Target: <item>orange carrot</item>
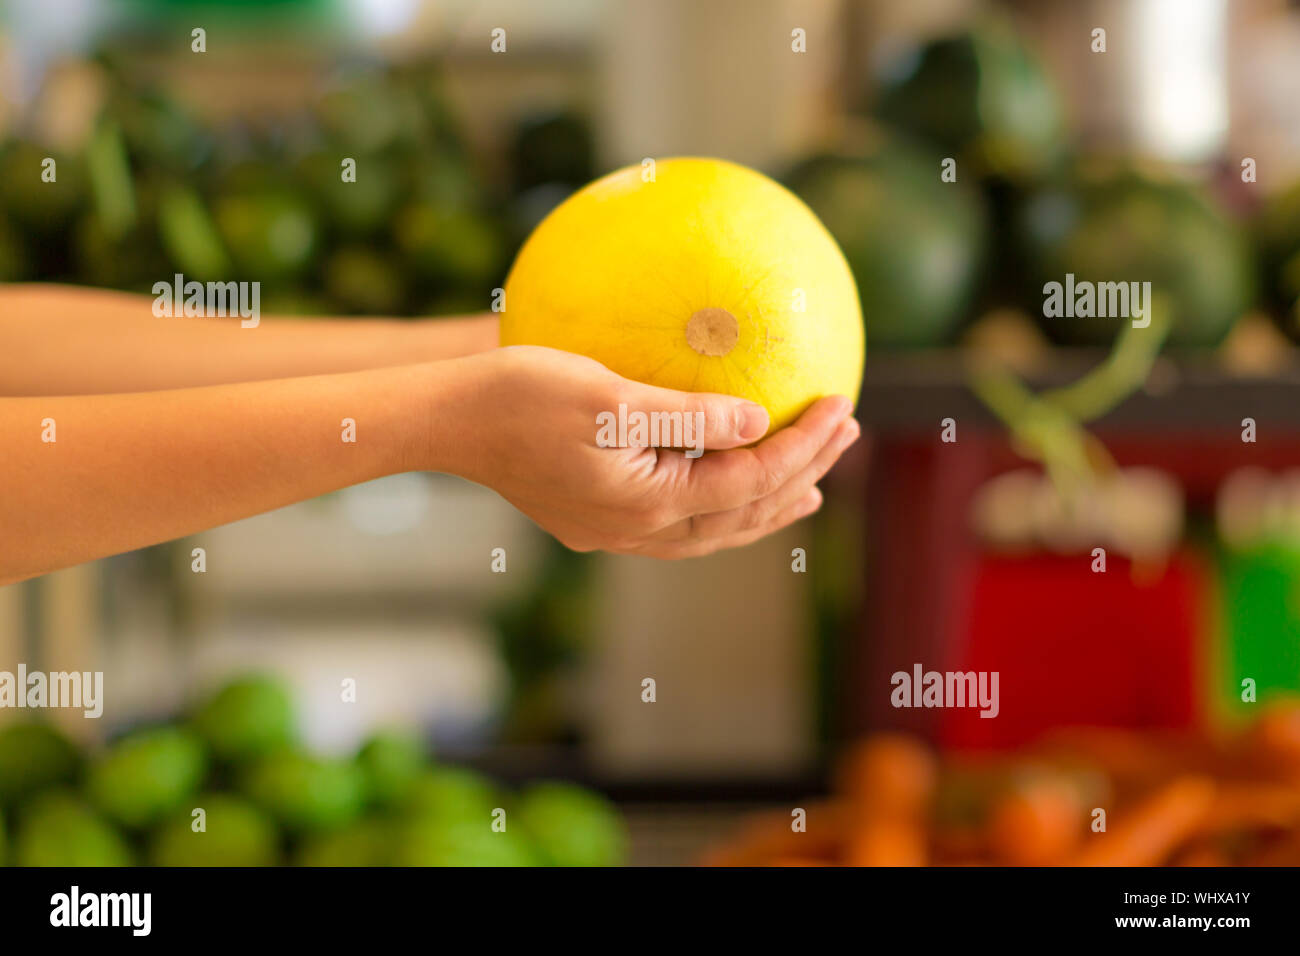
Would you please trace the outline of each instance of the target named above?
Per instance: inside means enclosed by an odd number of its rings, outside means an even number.
[[[1083,849],[1073,858],[1073,864],[1083,866],[1144,866],[1161,864],[1190,835],[1202,824],[1213,805],[1216,791],[1214,781],[1198,775],[1179,778],[1157,790],[1132,809],[1118,816],[1107,832],[1087,834]]]

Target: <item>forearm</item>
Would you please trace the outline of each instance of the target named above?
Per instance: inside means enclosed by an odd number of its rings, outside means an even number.
[[[440,468],[451,460],[432,408],[455,405],[450,395],[458,362],[441,362],[340,374],[160,392],[85,397],[13,398],[0,400],[0,581],[1,585],[81,562],[182,536],[370,479],[413,468]],[[355,441],[344,441],[345,418],[355,422]]]
[[[239,318],[155,317],[151,297],[58,285],[0,285],[0,395],[75,395],[149,391],[344,372],[457,357],[496,347],[498,334],[496,316],[410,320],[262,318],[256,327],[242,328]]]

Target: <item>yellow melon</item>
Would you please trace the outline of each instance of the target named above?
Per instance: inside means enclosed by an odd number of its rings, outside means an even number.
[[[590,356],[626,378],[672,389],[727,393],[758,402],[768,410],[773,430],[790,423],[813,401],[828,394],[845,394],[856,401],[861,382],[865,342],[858,297],[849,267],[834,240],[811,211],[787,189],[751,169],[716,159],[674,158],[618,170],[584,187],[551,212],[524,244],[506,281],[500,343],[541,345]]]

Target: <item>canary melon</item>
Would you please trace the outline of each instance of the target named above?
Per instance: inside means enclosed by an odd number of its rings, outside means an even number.
[[[865,347],[862,318],[852,273],[833,238],[804,203],[776,182],[745,167],[716,159],[676,158],[624,168],[593,182],[564,201],[543,220],[521,248],[506,283],[500,334],[502,345],[537,344],[586,355],[629,379],[672,389],[727,393],[760,403],[768,410],[772,431],[789,423],[815,400],[830,393],[858,397]]]

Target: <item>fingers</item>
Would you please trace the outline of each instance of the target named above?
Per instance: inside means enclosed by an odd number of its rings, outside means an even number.
[[[638,384],[626,404],[629,427],[634,421],[633,416],[638,415],[648,430],[654,428],[655,434],[645,436],[649,443],[658,447],[679,448],[702,451],[708,449],[730,449],[756,441],[766,434],[770,421],[767,411],[760,405],[728,395],[713,393],[690,393]]]
[[[766,526],[778,515],[805,498],[808,493],[825,475],[840,457],[860,436],[860,425],[851,417],[842,420],[829,441],[817,451],[812,461],[774,492],[738,507],[722,511],[698,515],[677,521],[655,537],[664,540],[673,540],[691,537],[711,539]]]
[[[702,556],[726,549],[742,547],[769,535],[819,510],[823,501],[821,492],[813,486],[800,499],[777,514],[763,526],[710,539],[693,538],[676,541],[651,542],[641,548],[637,553],[663,559],[677,559]]]
[[[681,505],[686,514],[699,514],[731,510],[771,494],[779,489],[814,460],[821,449],[830,442],[838,427],[852,411],[852,403],[845,396],[829,396],[813,404],[796,422],[772,435],[752,448],[740,448],[724,451],[695,460],[680,459],[668,467],[690,469],[685,479]]]

